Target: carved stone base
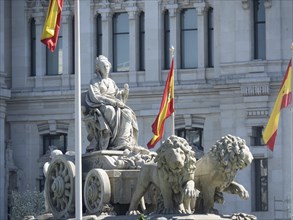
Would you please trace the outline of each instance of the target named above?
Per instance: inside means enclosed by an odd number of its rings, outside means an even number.
[[[169,219],[176,220],[232,220],[231,215],[225,216],[221,216],[213,214],[201,215],[203,214],[197,215],[165,215],[155,214],[153,215],[148,215],[143,217],[145,218],[140,218],[140,216],[129,216],[123,215],[125,216],[120,215],[118,216],[102,215],[98,216],[94,215],[83,216],[82,220],[135,220],[139,219],[156,220],[165,220]],[[48,216],[38,216],[37,220],[38,219],[47,220],[56,220],[51,216],[46,215]],[[67,220],[75,220],[75,218],[71,218]]]

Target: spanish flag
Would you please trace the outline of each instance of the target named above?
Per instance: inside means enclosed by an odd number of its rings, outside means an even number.
[[[291,59],[290,61],[287,70],[282,83],[281,88],[278,95],[269,120],[263,133],[263,139],[268,148],[272,151],[274,150],[274,146],[277,133],[278,125],[279,121],[280,111],[291,104],[292,94],[291,82],[292,80],[292,70]]]
[[[48,8],[47,15],[44,26],[41,38],[41,42],[45,44],[52,53],[55,49],[57,44],[58,36],[60,28],[61,15],[63,4],[63,0],[50,0],[49,6]]]
[[[160,110],[153,124],[152,125],[152,131],[154,135],[147,145],[149,149],[153,148],[158,141],[162,138],[164,131],[164,125],[165,121],[174,111],[174,58],[172,58],[171,66],[166,83],[161,103]]]

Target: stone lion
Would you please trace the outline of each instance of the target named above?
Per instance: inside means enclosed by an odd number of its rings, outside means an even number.
[[[190,213],[190,200],[196,197],[197,193],[196,188],[195,190],[193,178],[195,171],[195,165],[196,161],[194,153],[186,140],[182,138],[173,135],[164,141],[160,148],[158,149],[156,158],[152,161],[143,165],[139,176],[135,191],[132,198],[128,213],[129,215],[140,214],[137,210],[138,205],[151,184],[153,184],[160,190],[163,200],[163,210],[157,210],[157,212],[166,214],[181,213]]]
[[[195,186],[201,193],[203,200],[203,212],[206,213],[215,211],[213,210],[214,202],[223,203],[223,196],[222,192],[227,192],[233,194],[238,194],[240,198],[247,199],[249,195],[248,191],[240,184],[234,181],[237,171],[242,169],[251,164],[253,157],[244,139],[230,135],[228,135],[223,137],[215,143],[209,151],[209,152],[196,162],[195,180]]]

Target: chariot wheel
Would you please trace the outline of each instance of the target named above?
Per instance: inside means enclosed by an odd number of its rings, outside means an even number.
[[[100,169],[94,169],[90,170],[86,177],[84,185],[84,202],[86,207],[89,214],[93,214],[100,213],[102,210],[104,205],[110,202],[111,192],[110,182],[109,178],[107,174],[104,170]]]
[[[75,173],[75,166],[73,162],[69,161],[63,156],[59,156],[52,161],[49,166],[46,177],[45,186],[45,192],[47,205],[54,216],[56,218],[68,217],[69,215],[74,213],[74,195],[75,187],[74,189]]]

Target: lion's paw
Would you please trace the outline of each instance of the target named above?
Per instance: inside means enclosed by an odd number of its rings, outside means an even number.
[[[245,187],[239,184],[236,188],[235,186],[235,190],[237,194],[238,194],[240,198],[244,199],[248,199],[249,198],[249,194],[247,190],[246,191]]]
[[[247,190],[245,189],[241,190],[240,190],[239,194],[238,192],[240,198],[244,199],[248,199],[249,198],[249,194]]]
[[[132,210],[130,211],[129,211],[125,214],[128,215],[140,215],[141,213],[137,210]]]

